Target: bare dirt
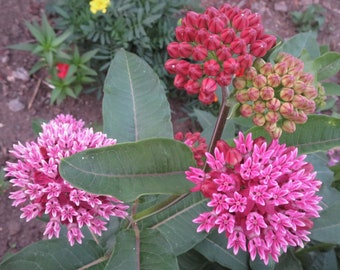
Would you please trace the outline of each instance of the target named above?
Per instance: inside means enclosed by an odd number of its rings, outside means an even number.
[[[0,168],[4,166],[5,162],[11,158],[8,151],[12,148],[13,144],[19,141],[24,142],[35,139],[35,135],[32,129],[32,120],[37,119],[49,120],[61,113],[69,113],[85,121],[90,126],[101,122],[101,100],[97,99],[96,94],[81,95],[77,100],[69,98],[59,106],[51,106],[49,102],[50,89],[43,82],[43,74],[38,74],[34,76],[26,76],[26,72],[30,69],[37,59],[27,52],[8,50],[7,45],[30,41],[32,38],[26,28],[25,22],[40,18],[40,14],[44,6],[44,0],[0,0]],[[295,28],[289,17],[290,11],[301,11],[312,3],[318,3],[326,9],[326,22],[318,37],[320,44],[328,44],[333,51],[340,52],[340,0],[313,0],[259,1],[251,0],[249,1],[228,1],[232,4],[237,4],[242,7],[247,7],[262,14],[263,22],[267,30],[269,30],[283,38],[288,38],[295,34]],[[9,190],[2,191],[0,187],[0,259],[7,253],[16,252],[31,243],[41,239],[44,225],[41,221],[31,221],[27,223],[20,219],[20,210],[12,207],[8,195]],[[182,121],[186,115],[180,109],[180,103],[171,100],[171,105],[173,112],[174,131],[186,131],[190,129],[187,121]],[[339,82],[340,78],[339,73],[335,80]]]

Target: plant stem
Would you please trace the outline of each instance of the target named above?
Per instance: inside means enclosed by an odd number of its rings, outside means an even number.
[[[105,261],[109,258],[109,255],[104,255],[106,256],[101,257],[96,260],[95,260],[90,263],[85,265],[80,268],[76,269],[79,270],[84,270],[89,268],[102,262]]]
[[[222,102],[218,117],[215,126],[211,140],[209,146],[208,153],[213,154],[217,141],[221,138],[226,122],[227,117],[229,112],[229,108],[230,108],[227,103],[228,88],[226,86],[222,86],[221,88],[222,94]],[[205,163],[204,170],[206,173],[208,166],[207,168],[207,163]]]

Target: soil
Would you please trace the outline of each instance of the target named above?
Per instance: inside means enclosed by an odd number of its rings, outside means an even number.
[[[0,0],[0,131],[0,168],[4,166],[6,161],[11,159],[9,151],[14,143],[23,142],[34,139],[35,135],[32,129],[32,121],[36,119],[50,120],[60,113],[68,113],[82,119],[90,126],[101,123],[101,100],[94,94],[81,95],[78,99],[68,98],[59,106],[49,104],[50,90],[43,82],[44,74],[38,74],[34,76],[27,76],[27,72],[33,65],[37,59],[29,53],[15,50],[9,50],[6,46],[32,40],[24,22],[40,19],[40,13],[44,7],[44,0]],[[284,38],[288,38],[295,34],[295,28],[289,17],[290,11],[300,11],[306,8],[309,4],[318,3],[326,9],[326,19],[324,27],[318,36],[319,43],[329,45],[331,50],[340,52],[340,0],[313,0],[259,1],[251,0],[249,1],[229,1],[229,3],[243,7],[247,7],[262,14],[263,22],[267,30],[272,32]],[[6,253],[16,252],[29,244],[42,238],[44,224],[38,220],[34,220],[27,223],[20,218],[20,210],[11,206],[11,202],[8,198],[9,188],[4,190],[0,181],[0,261]],[[182,111],[180,102],[169,99],[173,113],[174,130],[186,132],[192,128],[186,117],[186,114]],[[338,83],[340,80],[340,74],[334,78]]]

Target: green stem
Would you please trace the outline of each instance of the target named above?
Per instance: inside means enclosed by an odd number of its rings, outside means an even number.
[[[208,150],[209,153],[213,154],[217,141],[221,138],[226,122],[229,111],[229,107],[227,103],[228,88],[224,86],[221,87],[222,93],[222,102],[218,117],[215,126]],[[206,172],[208,168],[207,163],[205,163],[204,170]]]
[[[156,214],[164,210],[173,205],[179,201],[183,199],[191,193],[185,193],[187,194],[179,195],[173,195],[164,201],[152,207],[146,209],[133,215],[133,222],[137,222],[141,220]]]

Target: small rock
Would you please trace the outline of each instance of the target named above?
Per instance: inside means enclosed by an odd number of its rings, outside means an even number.
[[[281,1],[283,2],[278,2],[274,3],[274,9],[275,11],[286,12],[288,11],[288,8],[285,2]]]
[[[9,230],[9,235],[12,236],[20,232],[21,228],[21,226],[19,222],[15,221],[9,221],[8,223],[7,221],[8,232]]]
[[[24,104],[20,102],[18,98],[14,99],[13,99],[7,103],[8,106],[11,111],[16,112],[23,110],[25,107],[25,105]]]
[[[18,79],[24,81],[28,81],[29,79],[29,72],[25,69],[23,67],[19,67],[21,68],[17,68],[13,73],[13,76]]]

